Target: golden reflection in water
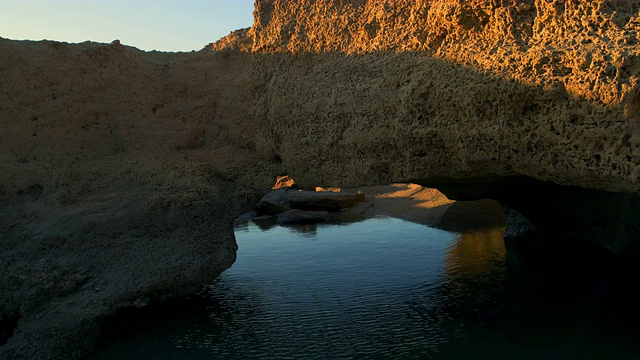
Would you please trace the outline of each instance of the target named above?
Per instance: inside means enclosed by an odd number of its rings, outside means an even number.
[[[481,276],[498,262],[504,261],[506,254],[506,250],[503,237],[506,227],[497,227],[492,229],[477,231],[472,231],[461,233],[458,239],[453,243],[448,252],[445,262],[445,272],[450,276],[459,276],[463,274],[466,276]]]

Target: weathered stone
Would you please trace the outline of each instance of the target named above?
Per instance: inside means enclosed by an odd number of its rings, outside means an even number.
[[[408,181],[440,189],[452,200],[490,198],[503,202],[527,217],[541,231],[555,234],[554,228],[566,223],[564,235],[600,243],[616,253],[640,255],[637,205],[640,192],[640,110],[639,49],[635,35],[640,32],[640,15],[632,9],[640,5],[639,0],[583,2],[529,1],[401,1],[390,3],[372,1],[345,2],[302,0],[293,5],[277,0],[265,0],[256,2],[253,74],[254,123],[259,124],[257,151],[282,162],[301,188],[319,185],[350,187]],[[528,192],[545,195],[546,182],[560,186],[553,193],[566,196],[528,196]],[[526,178],[529,188],[513,192],[509,185]],[[574,206],[581,196],[594,197],[593,206]]]
[[[292,209],[283,213],[278,216],[278,224],[283,225],[296,225],[317,223],[331,221],[336,220],[335,216],[326,211],[306,211],[298,209]]]
[[[77,359],[92,350],[101,319],[123,307],[142,303],[135,301],[146,295],[152,302],[194,292],[234,263],[237,248],[231,226],[235,217],[251,208],[259,198],[259,192],[271,186],[274,174],[283,172],[278,164],[258,163],[253,151],[255,127],[248,119],[249,107],[235,105],[245,103],[249,96],[247,87],[237,85],[249,82],[250,54],[233,51],[224,59],[208,48],[191,54],[148,53],[118,44],[12,41],[0,38],[0,127],[3,133],[0,148],[0,320],[5,325],[17,313],[20,321],[0,349],[1,359]]]
[[[318,192],[301,190],[299,191],[289,191],[284,194],[283,200],[289,204],[293,208],[308,210],[315,210],[338,211],[352,206],[365,200],[365,195],[357,193],[331,192]]]
[[[282,188],[278,189],[272,190],[266,193],[260,200],[260,202],[283,203],[284,203],[284,197],[288,190],[287,188]]]
[[[262,201],[258,202],[255,207],[256,212],[261,215],[276,215],[284,212],[291,209],[290,207],[284,204],[276,202],[266,201]]]
[[[255,211],[251,211],[243,214],[236,218],[234,222],[242,222],[250,220],[254,218],[258,217],[258,213]]]
[[[292,188],[297,187],[294,180],[290,177],[290,176],[286,175],[285,176],[281,176],[277,177],[276,182],[272,188],[273,190],[283,188]]]
[[[291,209],[289,206],[284,203],[284,196],[287,190],[286,188],[278,188],[280,189],[273,190],[267,193],[256,205],[254,209],[260,215],[277,215]]]
[[[556,241],[575,242],[575,240],[597,243],[607,248],[614,253],[630,256],[640,256],[640,241],[638,241],[640,232],[640,196],[636,194],[609,192],[578,187],[564,186],[548,182],[542,182],[526,177],[510,177],[499,181],[476,184],[473,191],[469,190],[470,184],[442,183],[438,186],[444,194],[451,198],[470,200],[476,200],[482,198],[492,198],[514,210],[516,214],[507,211],[509,227],[506,234],[508,238],[524,236],[528,237],[535,236],[551,237]]]

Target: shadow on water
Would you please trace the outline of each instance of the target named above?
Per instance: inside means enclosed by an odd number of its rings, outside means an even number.
[[[640,312],[636,305],[640,300],[640,269],[634,261],[614,256],[598,245],[561,242],[554,244],[551,238],[533,245],[526,243],[510,242],[506,248],[502,239],[492,233],[475,234],[463,234],[449,252],[447,262],[448,284],[439,290],[450,300],[442,310],[450,315],[454,322],[465,324],[465,330],[440,350],[440,355],[446,358],[608,359],[640,359],[640,348],[636,340],[640,338]]]
[[[549,250],[511,243],[507,248],[502,237],[504,227],[456,234],[396,219],[378,218],[348,225],[319,225],[310,231],[273,227],[264,230],[251,223],[237,229],[238,259],[235,265],[198,294],[142,309],[126,309],[106,322],[98,349],[91,359],[178,358],[203,359],[268,358],[346,358],[565,359],[635,358],[640,356],[638,346],[640,315],[639,270],[636,264],[595,251],[583,251],[565,246]]]

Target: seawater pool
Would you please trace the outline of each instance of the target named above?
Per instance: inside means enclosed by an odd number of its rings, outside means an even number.
[[[452,233],[393,218],[374,218],[356,223],[299,227],[260,227],[251,222],[235,228],[239,249],[236,263],[199,293],[145,309],[125,311],[110,321],[93,359],[447,359],[640,359],[639,300],[640,279],[634,269],[610,260],[594,262],[571,258],[571,253],[556,255],[552,264],[545,261],[524,262],[514,250],[506,251],[501,229]]]

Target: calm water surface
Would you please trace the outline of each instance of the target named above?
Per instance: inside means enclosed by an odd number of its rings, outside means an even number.
[[[375,218],[353,224],[295,228],[274,227],[263,229],[251,223],[237,228],[238,256],[236,263],[199,294],[141,310],[125,311],[108,323],[94,359],[351,359],[355,358],[408,359],[640,359],[640,304],[638,272],[611,259],[573,259],[571,252],[548,259],[544,256],[529,256],[526,262],[514,250],[506,251],[501,229],[455,234],[392,218]]]

